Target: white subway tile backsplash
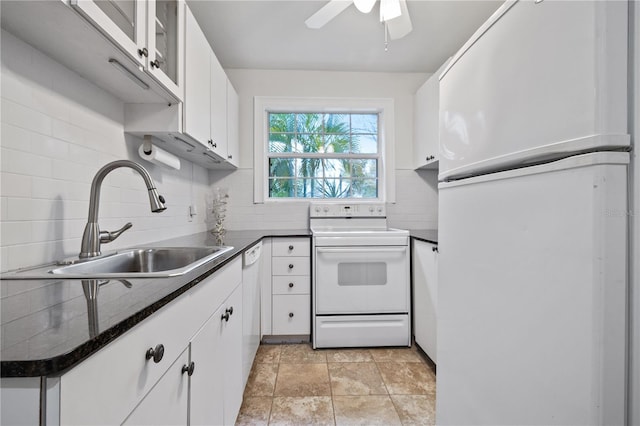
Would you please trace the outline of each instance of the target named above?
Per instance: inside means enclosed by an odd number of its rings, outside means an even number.
[[[93,177],[92,173],[94,168],[85,164],[72,162],[65,160],[60,160],[54,159],[52,163],[52,178],[67,181],[77,181],[86,183],[90,183]]]
[[[3,122],[9,124],[42,134],[51,135],[53,130],[53,119],[45,114],[34,110],[30,108],[3,98],[1,103],[2,113],[2,118]]]
[[[28,150],[30,146],[32,133],[25,129],[2,122],[1,127],[0,140],[2,147],[21,150]]]
[[[46,177],[52,176],[52,159],[39,155],[23,151],[1,148],[1,154],[2,158],[0,164],[3,172]]]
[[[7,246],[11,245],[31,243],[32,239],[32,227],[30,221],[13,222],[3,221],[0,225],[0,233],[2,236],[2,244]]]
[[[66,159],[69,157],[69,144],[65,141],[41,134],[33,133],[31,134],[29,151],[37,155],[44,156],[49,158]]]
[[[77,144],[83,144],[85,139],[85,130],[82,128],[60,120],[54,119],[52,122],[52,133],[55,138]]]
[[[32,102],[32,96],[33,92],[32,88],[25,79],[5,67],[2,67],[2,78],[0,82],[0,88],[2,95],[2,97],[13,102],[24,105],[30,105]]]
[[[3,171],[0,174],[0,190],[2,195],[8,197],[32,197],[32,185],[33,179],[37,179],[26,175],[8,173]]]

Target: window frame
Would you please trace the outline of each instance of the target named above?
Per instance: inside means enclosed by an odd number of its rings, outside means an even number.
[[[394,104],[393,99],[383,98],[307,98],[271,97],[255,96],[254,101],[254,203],[289,202],[365,203],[370,202],[395,202],[395,165],[393,136],[394,132]],[[348,154],[349,157],[358,158],[372,157],[378,159],[378,196],[374,198],[327,198],[269,197],[269,167],[268,163],[270,156],[268,151],[269,141],[269,113],[312,113],[376,113],[379,117],[378,123],[379,131],[378,136],[379,154]],[[299,153],[290,153],[290,155],[277,155],[277,157],[287,157],[300,158]],[[327,158],[326,154],[316,154],[320,158]]]

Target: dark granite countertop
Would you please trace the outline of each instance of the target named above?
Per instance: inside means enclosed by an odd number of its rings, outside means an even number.
[[[438,230],[428,229],[422,229],[418,230],[412,229],[410,233],[411,238],[431,243],[438,244]]]
[[[131,279],[126,284],[118,280],[101,280],[97,298],[85,297],[82,280],[16,280],[0,279],[1,299],[0,314],[1,347],[0,356],[1,377],[26,377],[58,375],[80,362],[118,337],[168,303],[200,282],[265,237],[310,237],[310,231],[306,230],[276,230],[228,231],[221,241],[208,232],[170,239],[146,246],[204,246],[221,245],[234,246],[233,250],[188,274],[180,277]]]

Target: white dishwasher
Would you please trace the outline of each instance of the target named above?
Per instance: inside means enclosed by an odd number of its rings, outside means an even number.
[[[243,295],[243,335],[242,350],[243,372],[243,386],[246,385],[253,361],[260,343],[261,335],[261,325],[260,321],[261,315],[261,278],[262,270],[261,266],[262,242],[260,241],[244,252],[243,257],[243,271],[242,275]]]

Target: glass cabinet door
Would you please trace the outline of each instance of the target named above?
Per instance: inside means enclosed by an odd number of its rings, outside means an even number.
[[[149,3],[148,15],[149,43],[149,69],[158,80],[180,98],[183,98],[180,90],[181,86],[181,46],[183,38],[184,2],[180,0],[157,0]]]
[[[146,1],[138,0],[71,0],[70,5],[114,42],[116,43],[140,64],[145,65],[149,51],[146,49],[145,12]]]

